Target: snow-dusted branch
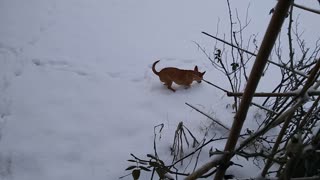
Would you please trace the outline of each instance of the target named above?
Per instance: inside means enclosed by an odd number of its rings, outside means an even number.
[[[320,96],[318,96],[318,97],[314,102],[312,106],[310,108],[307,113],[302,120],[299,126],[299,129],[305,128],[304,127],[307,123],[312,113],[316,107],[317,107],[320,100]]]
[[[185,180],[194,180],[201,177],[204,174],[210,170],[214,167],[216,167],[220,165],[222,161],[222,157],[221,155],[219,156],[215,156],[215,158],[209,162],[205,164],[201,167],[197,169],[197,170],[187,177],[186,176]]]
[[[280,145],[282,139],[285,133],[286,132],[293,115],[296,110],[297,109],[306,102],[302,97],[306,94],[309,89],[314,83],[320,68],[320,58],[317,63],[313,68],[308,79],[307,79],[306,83],[302,89],[299,94],[300,95],[295,97],[299,98],[300,97],[294,106],[293,106],[288,110],[284,113],[279,116],[278,120],[276,120],[271,124],[271,128],[276,126],[284,121],[284,123],[275,143],[272,150],[272,154],[276,152],[278,149]],[[272,164],[272,160],[268,159],[264,169],[263,170],[261,174],[264,178]]]
[[[226,93],[227,93],[228,97],[230,95],[228,94],[233,94],[233,92],[230,92],[212,83],[211,82],[204,79],[202,80],[207,83],[212,86],[213,86],[222,91]],[[278,114],[278,113],[274,111],[263,106],[253,102],[251,102],[251,104],[259,108],[269,112],[273,114]],[[241,99],[241,97],[237,96],[238,97]]]
[[[292,117],[296,109],[300,107],[303,103],[303,102],[304,101],[300,100],[291,108],[285,113],[281,114],[283,115],[279,117],[278,121],[275,121],[275,123],[272,123],[270,127],[271,128],[276,126],[284,121],[285,121],[282,128],[272,149],[271,154],[275,155],[280,145],[282,139],[288,126],[292,119]],[[272,156],[268,158],[265,166],[263,170],[261,175],[264,177],[265,177],[268,171],[272,164]],[[281,122],[278,122],[279,121]]]
[[[305,103],[305,100],[304,99],[300,99],[290,108],[285,111],[286,112],[281,113],[278,117],[263,128],[252,135],[247,139],[240,144],[236,151],[238,151],[240,150],[252,142],[253,140],[262,135],[272,128],[280,124],[285,121],[286,117],[287,117],[291,114],[298,108],[303,104]],[[317,72],[319,72],[320,63],[320,59],[310,75],[310,77],[307,81],[305,86],[304,87],[301,91],[301,93],[306,93],[308,89],[312,86],[312,83]],[[300,96],[296,96],[297,99]]]

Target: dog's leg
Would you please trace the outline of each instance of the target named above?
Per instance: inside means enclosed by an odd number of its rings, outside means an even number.
[[[172,81],[171,82],[167,82],[164,84],[168,86],[166,87],[174,92],[177,91],[171,87],[172,85]]]

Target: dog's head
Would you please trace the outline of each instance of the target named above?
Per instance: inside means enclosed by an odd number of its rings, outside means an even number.
[[[198,82],[199,83],[201,83],[201,79],[202,80],[204,75],[206,71],[202,72],[200,72],[199,73],[198,68],[196,65],[194,69],[194,73],[195,77],[194,75],[194,80]]]

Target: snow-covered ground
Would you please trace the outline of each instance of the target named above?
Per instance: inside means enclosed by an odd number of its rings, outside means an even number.
[[[123,0],[30,0],[26,1],[12,0],[1,0],[0,5],[0,95],[0,179],[27,180],[67,180],[71,179],[84,180],[117,179],[127,173],[123,170],[131,164],[125,160],[131,159],[130,152],[142,158],[148,153],[153,153],[153,127],[164,122],[161,140],[157,141],[159,156],[170,163],[169,150],[177,124],[181,121],[201,140],[204,135],[204,129],[210,125],[210,120],[185,105],[188,102],[230,126],[233,116],[232,109],[225,107],[233,101],[220,91],[204,83],[194,85],[189,89],[174,86],[178,91],[174,93],[165,88],[151,70],[152,63],[156,60],[161,59],[157,69],[168,66],[191,69],[197,64],[201,71],[207,71],[205,78],[225,88],[229,87],[222,75],[211,66],[209,62],[192,41],[196,41],[202,45],[212,47],[213,41],[199,32],[204,31],[215,33],[217,24],[220,17],[220,34],[228,26],[226,1],[159,1],[141,0],[137,1]],[[261,38],[269,20],[268,12],[275,2],[262,3],[258,1],[251,1],[250,11],[254,16],[251,25]],[[249,1],[232,1],[232,5],[239,8],[240,15],[244,16]],[[257,171],[252,172],[252,164],[236,172],[238,176],[256,175]],[[209,139],[216,133],[217,137],[228,136],[226,132],[209,132]],[[207,154],[200,157],[200,165],[208,160]],[[223,149],[223,142],[214,144],[214,148]],[[247,121],[246,127],[255,126],[255,121]],[[257,110],[253,109],[247,118],[252,119]],[[141,179],[150,179],[150,174],[142,174]]]

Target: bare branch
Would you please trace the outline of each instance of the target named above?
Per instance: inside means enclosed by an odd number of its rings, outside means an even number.
[[[300,93],[298,92],[290,92],[278,93],[258,92],[253,94],[254,97],[289,97],[296,96]],[[227,96],[243,96],[244,93],[242,92],[227,92]],[[320,91],[309,91],[307,92],[308,96],[318,96],[320,95]]]
[[[253,102],[251,102],[251,104],[257,107],[272,113],[273,114],[278,114],[278,113],[274,111],[263,106]],[[223,91],[229,96],[228,94],[233,94],[233,93],[226,90],[208,81],[203,79],[203,81]],[[239,96],[238,97],[241,99]]]
[[[253,56],[257,56],[258,55],[249,51],[236,46],[231,43],[228,42],[224,40],[209,34],[205,32],[201,32],[204,34],[208,36],[224,43],[228,45],[238,49],[244,52]],[[302,72],[295,70],[292,69],[284,65],[271,61],[272,60],[267,60],[269,63],[277,66],[281,68],[283,68],[290,71],[293,71],[298,74],[302,76],[307,78],[308,76],[306,75]]]
[[[187,105],[197,111],[202,114],[208,118],[222,127],[227,130],[230,131],[230,129],[217,120],[214,119],[208,115],[197,108],[193,106],[188,103],[184,103]]]
[[[200,177],[204,174],[210,170],[214,167],[216,167],[221,164],[222,160],[221,156],[216,156],[215,158],[198,169],[190,175],[184,179],[187,180],[194,180]]]
[[[293,6],[304,10],[318,14],[320,14],[320,11],[318,10],[317,10],[307,7],[294,3],[293,2]]]

